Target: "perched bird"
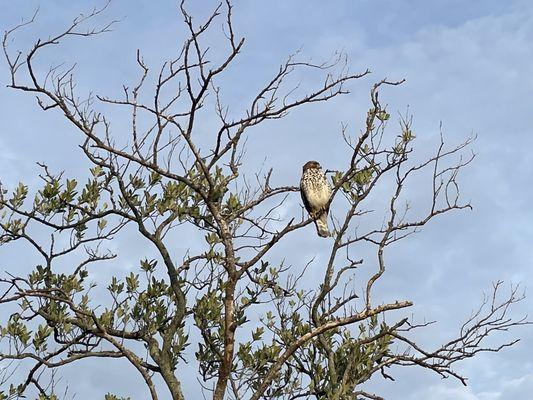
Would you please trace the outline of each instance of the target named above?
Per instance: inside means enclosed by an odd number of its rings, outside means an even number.
[[[320,164],[316,161],[309,161],[304,164],[300,185],[300,192],[305,207],[309,214],[314,220],[317,230],[318,235],[322,237],[326,237],[330,236],[327,221],[329,209],[329,202],[332,190],[322,169]]]

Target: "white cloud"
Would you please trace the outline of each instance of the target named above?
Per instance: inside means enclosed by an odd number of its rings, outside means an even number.
[[[496,400],[505,400],[509,399],[518,400],[531,400],[533,393],[533,373],[531,373],[521,377],[510,380],[502,383],[502,392],[500,396]]]
[[[448,387],[441,385],[438,386],[431,386],[428,388],[420,391],[410,398],[414,400],[428,399],[435,400],[482,400],[472,393],[469,388],[462,388]]]
[[[304,44],[304,54],[326,57],[335,49],[344,48],[350,53],[354,69],[370,66],[375,72],[373,79],[408,77],[405,87],[388,90],[383,94],[394,110],[410,104],[415,116],[415,126],[421,143],[436,134],[440,119],[449,138],[456,141],[474,130],[481,135],[474,147],[480,155],[463,180],[466,196],[472,198],[476,208],[473,213],[453,219],[451,223],[439,220],[434,228],[417,236],[394,260],[400,266],[387,288],[414,296],[423,317],[440,319],[439,334],[454,332],[458,321],[472,309],[491,280],[508,277],[521,277],[531,286],[530,266],[523,260],[531,260],[531,223],[533,213],[530,206],[533,163],[529,155],[533,140],[529,116],[531,112],[533,41],[533,7],[524,1],[522,8],[513,8],[512,1],[502,14],[486,12],[456,23],[443,22],[448,1],[438,0],[439,12],[430,12],[431,5],[415,19],[416,9],[397,7],[392,11],[375,2],[361,2],[368,14],[360,14],[355,2],[345,2],[343,11],[326,12],[330,5],[312,6],[313,13],[302,18],[295,13],[308,2],[264,3],[264,10],[258,11],[259,4],[245,2],[234,10],[237,17],[251,32],[242,59],[252,56],[252,62],[245,65],[238,89],[248,89],[248,83],[273,70],[261,63],[279,64],[285,55]],[[270,146],[269,162],[275,162],[278,175],[297,177],[301,164],[310,154],[322,156],[334,166],[342,156],[325,132],[336,132],[338,121],[365,116],[359,107],[369,96],[358,84],[354,94],[321,109],[315,107],[268,126],[263,139],[254,138],[256,147],[263,151],[262,144]],[[404,379],[408,384],[391,390],[390,399],[401,398],[443,400],[530,400],[533,392],[533,366],[512,360],[531,358],[531,350],[523,346],[522,351],[484,358],[480,365],[474,359],[467,370],[472,387],[462,387],[457,381],[419,380],[416,371]],[[29,96],[26,102],[1,86],[0,91],[2,135],[6,135],[0,143],[0,178],[18,181],[30,168],[20,166],[14,160],[23,159],[26,166],[37,160],[54,160],[58,152],[57,143],[75,135],[61,124],[55,131],[56,119],[38,114]],[[133,47],[132,40],[121,42],[133,30],[136,38],[145,37],[148,54],[166,53],[172,41],[175,18],[151,7],[137,12],[124,1],[124,9],[134,15],[119,25],[117,34],[107,36],[106,41],[83,49],[85,56],[108,68],[105,74],[89,77],[107,82],[125,73],[135,75],[138,71],[128,69],[130,62],[122,58],[125,47]],[[316,244],[294,240],[300,254],[297,258],[306,261],[317,252]],[[279,211],[282,218],[288,210],[300,209],[297,205],[288,203]],[[58,158],[69,165],[78,165],[80,160],[73,157]],[[405,12],[417,24],[411,27],[404,23]],[[378,41],[372,33],[376,24],[382,32]],[[130,382],[138,378],[132,374],[123,380]],[[86,64],[85,68],[98,70],[97,65]],[[18,120],[18,124],[8,125],[7,120]],[[43,12],[56,15],[43,5]],[[103,61],[100,52],[104,51],[108,60]],[[405,31],[396,32],[399,23]],[[313,268],[308,276],[319,273]],[[170,10],[175,2],[166,2]],[[20,14],[11,9],[9,15]]]
[[[520,377],[507,380],[501,379],[486,383],[491,389],[477,391],[468,386],[466,387],[452,381],[443,381],[439,384],[433,384],[427,387],[418,390],[410,396],[410,400],[421,400],[425,399],[438,400],[531,400],[531,395],[533,392],[533,374],[527,374]]]

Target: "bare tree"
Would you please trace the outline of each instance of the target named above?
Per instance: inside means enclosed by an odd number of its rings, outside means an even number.
[[[197,362],[199,386],[214,399],[306,398],[329,399],[382,399],[367,391],[365,383],[374,376],[392,379],[389,366],[416,366],[466,382],[454,368],[455,364],[480,352],[497,351],[516,342],[510,341],[493,348],[485,344],[490,334],[528,323],[509,317],[509,307],[523,298],[516,288],[500,297],[501,282],[451,340],[433,349],[425,349],[412,338],[412,332],[428,325],[415,323],[402,312],[413,304],[406,299],[386,303],[373,296],[375,284],[387,273],[386,248],[414,233],[438,215],[471,208],[460,196],[457,175],[474,157],[467,151],[472,139],[448,148],[442,139],[435,152],[420,163],[412,162],[414,136],[409,115],[401,117],[399,128],[386,129],[390,116],[379,97],[384,88],[402,84],[384,79],[372,86],[364,130],[355,134],[341,130],[348,149],[343,171],[330,171],[333,187],[333,230],[327,263],[313,267],[323,269],[323,280],[316,288],[304,281],[306,263],[289,267],[271,261],[271,250],[313,221],[305,215],[280,220],[277,209],[300,190],[297,186],[271,187],[272,169],[249,180],[243,172],[243,154],[250,129],[267,120],[282,118],[294,109],[349,93],[346,85],[369,74],[369,70],[352,74],[343,55],[322,64],[300,61],[297,54],[288,58],[236,119],[230,118],[221,96],[220,78],[241,52],[244,42],[233,29],[231,3],[225,0],[200,24],[195,23],[182,2],[180,9],[188,35],[179,54],[156,69],[146,64],[139,50],[136,59],[140,77],[132,86],[124,86],[122,98],[79,94],[71,67],[53,66],[43,75],[36,66],[38,54],[64,41],[106,34],[115,22],[98,27],[95,21],[108,5],[77,18],[60,34],[36,41],[27,54],[10,49],[11,37],[35,18],[4,33],[3,50],[10,72],[9,87],[35,95],[42,110],[61,113],[81,137],[80,149],[92,165],[90,178],[84,186],[41,163],[42,186],[33,190],[23,184],[11,189],[1,187],[1,245],[22,242],[43,259],[27,277],[8,273],[1,280],[0,303],[14,311],[2,321],[0,361],[3,367],[1,400],[37,396],[41,399],[57,399],[62,394],[54,383],[54,372],[86,358],[119,358],[127,360],[145,382],[152,400],[169,393],[173,399],[184,399],[179,370],[185,361]],[[157,253],[156,259],[140,259],[140,270],[122,279],[114,277],[107,288],[108,299],[93,296],[95,283],[88,280],[88,271],[96,262],[113,265],[116,255],[105,246],[130,225]],[[377,218],[372,229],[358,229],[358,218],[369,212],[368,198],[383,181],[394,187],[381,220]],[[416,174],[429,177],[429,204],[420,204],[416,213],[401,199],[405,187]],[[228,51],[218,64],[210,59],[202,40],[221,19]],[[102,104],[131,111],[130,138],[112,134],[112,114],[97,111]],[[286,83],[289,76],[302,70],[318,70],[324,75],[314,90],[306,93]],[[201,251],[178,254],[172,241],[192,226],[205,245]],[[218,120],[218,129],[199,137],[197,117],[208,110]],[[20,363],[26,370],[24,380],[16,382],[11,370]],[[353,253],[364,246],[373,257],[353,258]],[[258,324],[246,323],[256,311],[263,316]],[[68,273],[57,271],[60,262],[71,266]],[[154,384],[154,376],[161,376],[163,384]],[[109,393],[105,399],[119,398]]]

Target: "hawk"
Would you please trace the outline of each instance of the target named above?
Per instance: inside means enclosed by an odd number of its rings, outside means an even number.
[[[316,161],[309,161],[304,164],[300,185],[300,192],[305,207],[309,214],[314,220],[317,230],[318,235],[322,237],[328,237],[330,234],[327,223],[327,219],[329,210],[329,202],[332,190],[329,184],[320,164]]]

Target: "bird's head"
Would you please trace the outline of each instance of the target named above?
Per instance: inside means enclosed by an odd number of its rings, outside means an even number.
[[[307,161],[303,166],[303,170],[304,172],[309,169],[321,169],[321,166],[319,162],[315,161]]]

